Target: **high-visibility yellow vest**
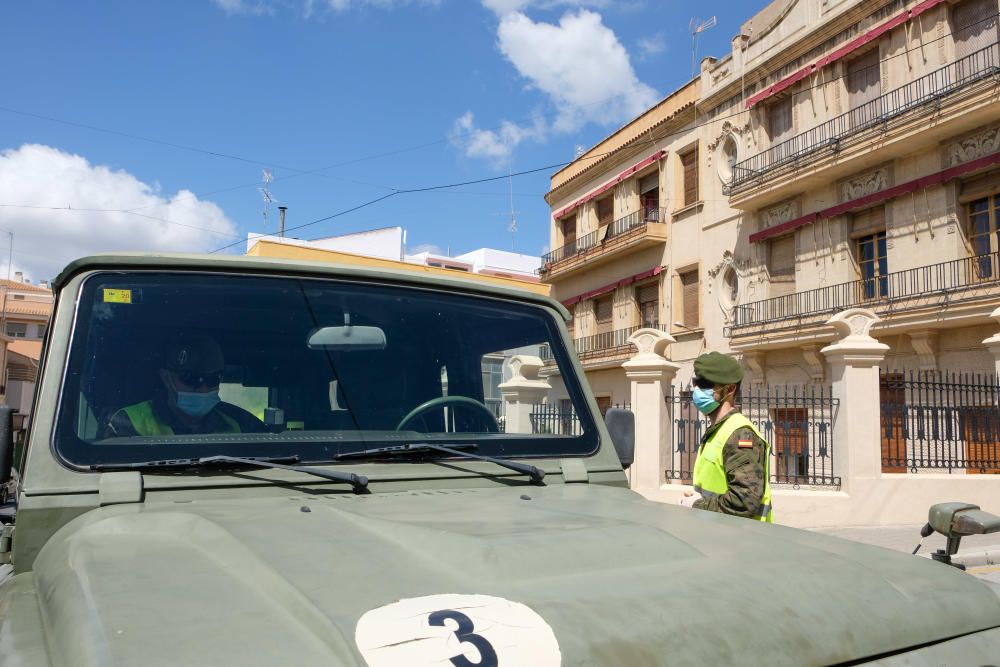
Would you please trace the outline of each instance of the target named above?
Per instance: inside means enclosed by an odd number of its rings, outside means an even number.
[[[711,436],[700,449],[695,463],[693,475],[693,486],[704,498],[726,494],[728,487],[723,458],[723,448],[731,436],[738,430],[744,428],[750,428],[766,445],[764,464],[764,493],[758,513],[754,518],[764,522],[773,523],[773,511],[771,505],[771,491],[769,477],[770,444],[763,438],[754,424],[743,414],[737,412],[730,415]]]
[[[121,409],[129,418],[135,430],[139,436],[151,436],[174,435],[173,429],[168,425],[161,422],[157,417],[154,410],[152,401],[145,401]],[[227,428],[227,432],[240,433],[241,429],[237,421],[218,410],[216,413],[222,418]]]

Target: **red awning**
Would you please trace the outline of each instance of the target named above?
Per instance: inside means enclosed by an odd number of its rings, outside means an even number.
[[[581,205],[592,200],[611,189],[616,185],[630,177],[643,168],[655,162],[665,155],[667,151],[661,150],[648,157],[618,174],[615,178],[606,183],[553,214],[556,219],[563,217]]]
[[[1000,164],[1000,151],[973,161],[904,183],[863,197],[812,213],[750,235],[749,240],[754,243],[778,236],[821,219],[834,217],[851,211],[860,209],[932,186],[940,184],[957,177],[987,167]]]
[[[877,39],[887,32],[918,16],[928,10],[949,0],[925,0],[910,9],[904,11],[829,54],[806,66],[751,97],[746,102],[746,108],[750,109],[759,102],[788,88],[797,82],[821,70],[828,65],[840,59],[863,46]]]
[[[662,272],[663,266],[658,266],[651,269],[603,286],[594,290],[570,298],[561,302],[564,306],[569,307],[579,302],[597,297],[610,292],[619,287],[623,287],[638,281],[658,275]]]

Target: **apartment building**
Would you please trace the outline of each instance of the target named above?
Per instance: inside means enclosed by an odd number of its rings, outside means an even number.
[[[42,342],[46,334],[53,307],[53,296],[51,290],[45,282],[33,284],[25,280],[19,271],[12,280],[0,280],[0,310],[3,320],[3,337],[2,366],[5,371],[0,391],[3,395],[3,402],[19,410],[15,419],[15,429],[20,430],[30,412],[42,349]]]
[[[655,326],[676,338],[667,355],[682,366],[680,379],[690,378],[690,362],[705,349],[740,353],[755,384],[822,383],[830,381],[821,348],[834,337],[826,322],[834,313],[853,307],[871,308],[881,319],[871,334],[891,347],[886,364],[894,370],[992,371],[998,361],[982,342],[998,332],[991,314],[1000,304],[1000,61],[996,0],[775,0],[744,22],[726,57],[703,59],[700,75],[551,177],[551,252],[543,258],[542,279],[573,312],[573,338],[596,395],[605,402],[627,402],[629,389],[621,364],[632,353],[626,338],[639,326]]]

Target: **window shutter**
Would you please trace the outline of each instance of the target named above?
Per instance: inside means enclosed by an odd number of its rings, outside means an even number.
[[[607,197],[597,202],[597,207],[598,227],[602,227],[608,225],[613,221],[614,207],[613,197]]]
[[[769,106],[767,111],[768,117],[768,131],[772,146],[780,143],[790,138],[793,133],[793,97],[788,97]]]
[[[613,305],[612,295],[597,299],[595,303],[596,319],[597,329],[596,333],[609,333],[612,329]]]
[[[772,240],[770,246],[769,270],[770,274],[770,294],[772,298],[795,293],[795,236],[791,235]]]
[[[876,47],[864,55],[848,62],[847,88],[849,96],[849,104],[851,109],[857,108],[878,97],[881,93],[881,75],[879,61],[879,51]]]
[[[574,242],[576,238],[576,216],[575,214],[571,217],[563,220],[562,223],[563,239],[564,245],[568,245]]]
[[[698,201],[699,192],[698,187],[698,150],[696,149],[683,155],[681,158],[683,168],[684,190],[684,206],[688,206]]]
[[[957,60],[983,49],[997,41],[997,5],[996,0],[965,0],[954,5],[952,21]]]
[[[883,231],[885,228],[885,206],[877,206],[855,214],[853,215],[852,232],[855,234],[864,233],[871,234],[872,232]]]
[[[659,183],[659,173],[656,171],[640,179],[639,184],[639,193],[642,194],[658,189]]]
[[[637,300],[639,303],[658,302],[659,298],[659,283],[653,283],[641,286],[637,290]]]
[[[683,324],[690,327],[699,327],[699,286],[698,273],[696,270],[683,273],[680,276],[682,291],[683,313]]]

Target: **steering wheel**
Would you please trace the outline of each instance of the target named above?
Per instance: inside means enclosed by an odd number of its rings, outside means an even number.
[[[485,414],[489,419],[487,432],[499,432],[499,425],[491,410],[484,404],[472,398],[457,396],[444,396],[432,399],[414,408],[400,421],[395,430],[400,431],[416,418],[435,409],[446,407],[450,405],[470,407],[481,413]]]

